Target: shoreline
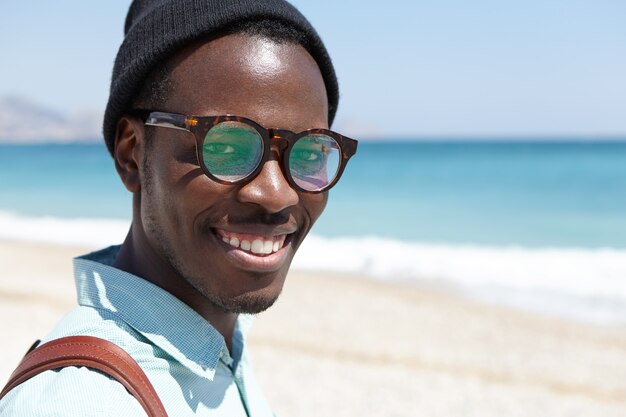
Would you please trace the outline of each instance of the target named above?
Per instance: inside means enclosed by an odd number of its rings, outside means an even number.
[[[278,415],[394,416],[419,414],[448,416],[467,415],[469,410],[480,416],[524,415],[564,416],[573,414],[608,417],[626,415],[626,326],[600,326],[479,302],[446,290],[365,279],[359,275],[292,270],[277,304],[257,317],[249,337],[251,353],[257,378]],[[80,247],[0,241],[0,309],[3,319],[0,325],[6,340],[3,349],[5,359],[0,366],[0,378],[4,381],[33,341],[47,334],[62,315],[75,304],[71,258],[92,250],[87,246]],[[303,397],[302,392],[314,392],[320,395]]]

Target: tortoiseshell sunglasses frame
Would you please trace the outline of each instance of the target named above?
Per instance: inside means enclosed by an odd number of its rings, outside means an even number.
[[[130,113],[141,118],[146,126],[163,127],[191,132],[196,140],[196,155],[198,164],[206,176],[219,183],[231,185],[247,183],[257,176],[270,155],[270,146],[272,142],[277,143],[280,155],[280,165],[284,175],[290,185],[300,192],[317,194],[329,190],[338,182],[350,158],[356,153],[358,141],[330,130],[321,128],[311,129],[296,133],[286,129],[266,128],[251,119],[230,114],[215,116],[194,116],[150,110],[135,110]],[[215,177],[206,166],[202,154],[203,142],[210,129],[220,123],[234,121],[245,124],[255,129],[259,134],[262,140],[263,152],[257,165],[251,173],[239,180],[233,181],[228,181]],[[292,177],[289,167],[289,158],[294,145],[299,139],[311,134],[322,134],[330,137],[338,144],[341,155],[340,163],[335,178],[324,187],[318,190],[306,190],[299,186]]]

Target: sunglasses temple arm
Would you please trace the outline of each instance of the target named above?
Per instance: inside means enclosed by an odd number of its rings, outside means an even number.
[[[146,120],[145,124],[149,126],[155,126],[166,127],[181,130],[189,130],[193,126],[197,125],[197,120],[184,115],[178,114],[159,112],[151,112]]]

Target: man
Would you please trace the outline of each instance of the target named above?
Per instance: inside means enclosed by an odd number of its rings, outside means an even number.
[[[103,132],[122,182],[133,195],[133,221],[125,243],[75,259],[79,306],[69,313],[46,340],[72,335],[92,335],[112,341],[129,353],[144,370],[170,416],[268,416],[272,414],[253,378],[244,342],[247,316],[268,309],[279,296],[293,255],[326,205],[329,188],[337,181],[357,142],[328,130],[338,103],[338,88],[332,64],[318,35],[299,12],[283,0],[230,1],[170,0],[132,2],[126,21],[125,38],[116,58]],[[42,373],[12,390],[0,403],[1,416],[145,416],[138,402],[120,384],[104,374],[82,367],[70,367]]]

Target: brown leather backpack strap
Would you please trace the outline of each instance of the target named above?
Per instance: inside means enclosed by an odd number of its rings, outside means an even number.
[[[72,336],[51,341],[40,346],[27,354],[10,377],[9,381],[0,394],[0,399],[11,389],[40,373],[48,370],[71,366],[83,366],[101,371],[117,380],[139,401],[143,408],[150,417],[167,417],[167,414],[156,392],[145,374],[136,362],[130,355],[117,345],[106,340],[90,336]]]

